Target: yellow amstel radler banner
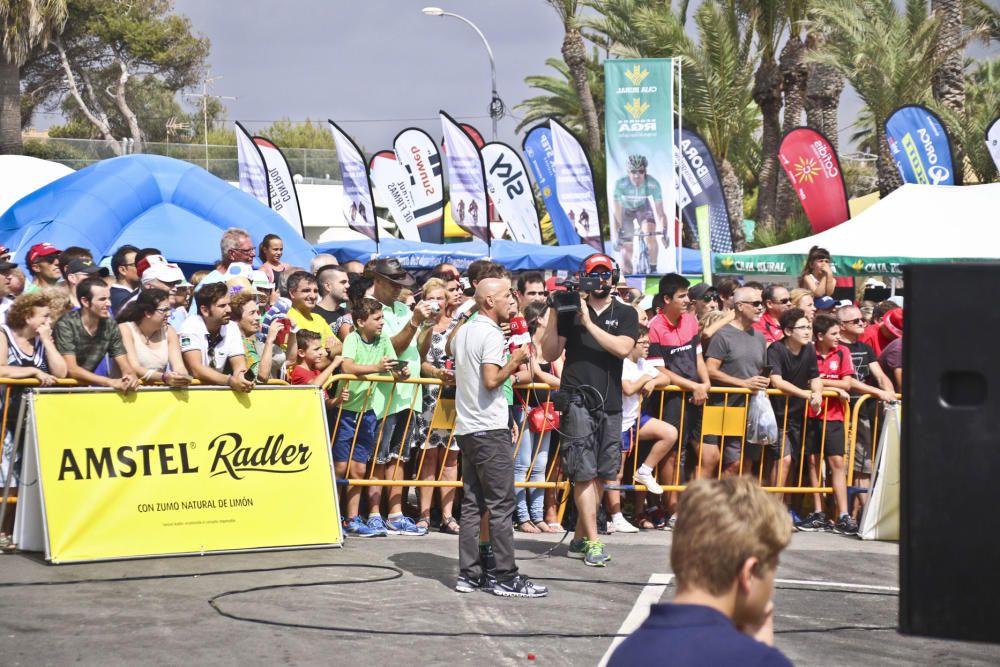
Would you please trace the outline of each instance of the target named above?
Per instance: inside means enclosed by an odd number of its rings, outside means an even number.
[[[36,392],[32,399],[49,559],[58,562],[230,550],[341,544],[341,534],[323,404],[317,388],[260,388],[245,396],[225,389],[144,390],[127,397],[114,392]]]

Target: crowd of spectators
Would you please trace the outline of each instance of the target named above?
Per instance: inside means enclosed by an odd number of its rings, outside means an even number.
[[[392,257],[340,265],[332,255],[318,255],[308,268],[284,264],[282,239],[270,233],[256,245],[246,230],[230,229],[223,234],[215,268],[188,276],[155,248],[119,247],[103,266],[86,249],[38,243],[25,256],[26,274],[0,249],[0,377],[33,378],[46,387],[63,378],[128,393],[147,383],[183,388],[195,381],[246,393],[271,379],[324,387],[337,476],[457,481],[460,452],[445,415],[455,399],[452,338],[476,310],[472,294],[483,279],[509,280],[533,350],[540,348],[551,318],[550,295],[566,287],[560,278],[531,270],[515,275],[487,258],[473,262],[464,273],[451,264],[440,264],[418,280]],[[701,478],[754,473],[773,486],[833,486],[832,498],[810,497],[801,509],[784,496],[799,530],[855,533],[861,500],[848,507],[846,485],[848,431],[840,398],[823,397],[825,391],[851,401],[866,393],[881,401],[893,401],[901,386],[902,309],[897,300],[871,303],[832,299],[836,285],[828,252],[814,248],[795,286],[741,282],[729,278],[693,285],[675,273],[663,277],[653,298],[622,281],[613,298],[635,309],[641,327],[634,348],[623,363],[621,484],[604,491],[601,530],[625,532],[669,527],[678,497],[660,486]],[[505,384],[516,481],[538,482],[560,480],[559,428],[551,418],[553,394],[561,387],[563,358],[548,362],[532,353]],[[403,485],[347,487],[342,505],[346,532],[353,536],[422,535],[433,528],[452,535],[460,533],[455,486],[413,488],[411,498]],[[711,387],[782,390],[771,402],[783,434],[777,443],[759,446],[734,437],[702,436],[702,406],[734,402]],[[525,533],[562,532],[555,489],[518,488],[512,524]],[[863,487],[871,478],[877,400],[869,400],[859,414],[854,479]],[[336,374],[440,379],[443,385],[359,381],[328,382]],[[645,400],[666,384],[681,387],[660,400]],[[542,383],[547,389],[514,387]]]

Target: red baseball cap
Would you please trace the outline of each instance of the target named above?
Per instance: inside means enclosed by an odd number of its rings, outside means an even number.
[[[46,241],[32,246],[28,251],[26,262],[29,266],[34,263],[40,258],[58,254],[60,254],[62,251]]]
[[[898,338],[903,335],[903,330],[904,312],[902,308],[898,308],[890,311],[885,317],[882,322],[885,329],[895,337]]]
[[[561,283],[563,281],[554,275],[548,278],[545,283],[546,290],[550,292],[559,291],[565,291],[566,289],[565,285]]]
[[[583,273],[588,274],[603,267],[609,271],[614,271],[615,261],[605,254],[597,253],[586,258],[583,267]]]

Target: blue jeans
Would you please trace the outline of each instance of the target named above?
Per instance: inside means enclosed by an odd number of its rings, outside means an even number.
[[[552,431],[535,434],[525,427],[514,463],[515,481],[541,482],[545,480]],[[544,488],[516,488],[516,516],[518,524],[526,521],[541,522],[544,518]],[[527,471],[535,460],[529,477]]]

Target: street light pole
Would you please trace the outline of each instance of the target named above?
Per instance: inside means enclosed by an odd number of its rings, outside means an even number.
[[[458,14],[446,11],[438,7],[426,7],[421,10],[427,16],[449,16],[460,20],[472,28],[482,40],[488,54],[491,72],[491,99],[489,109],[489,113],[492,120],[492,140],[495,141],[497,137],[497,130],[498,120],[505,115],[504,105],[497,92],[495,59],[491,48],[485,36],[478,26],[468,19]]]

